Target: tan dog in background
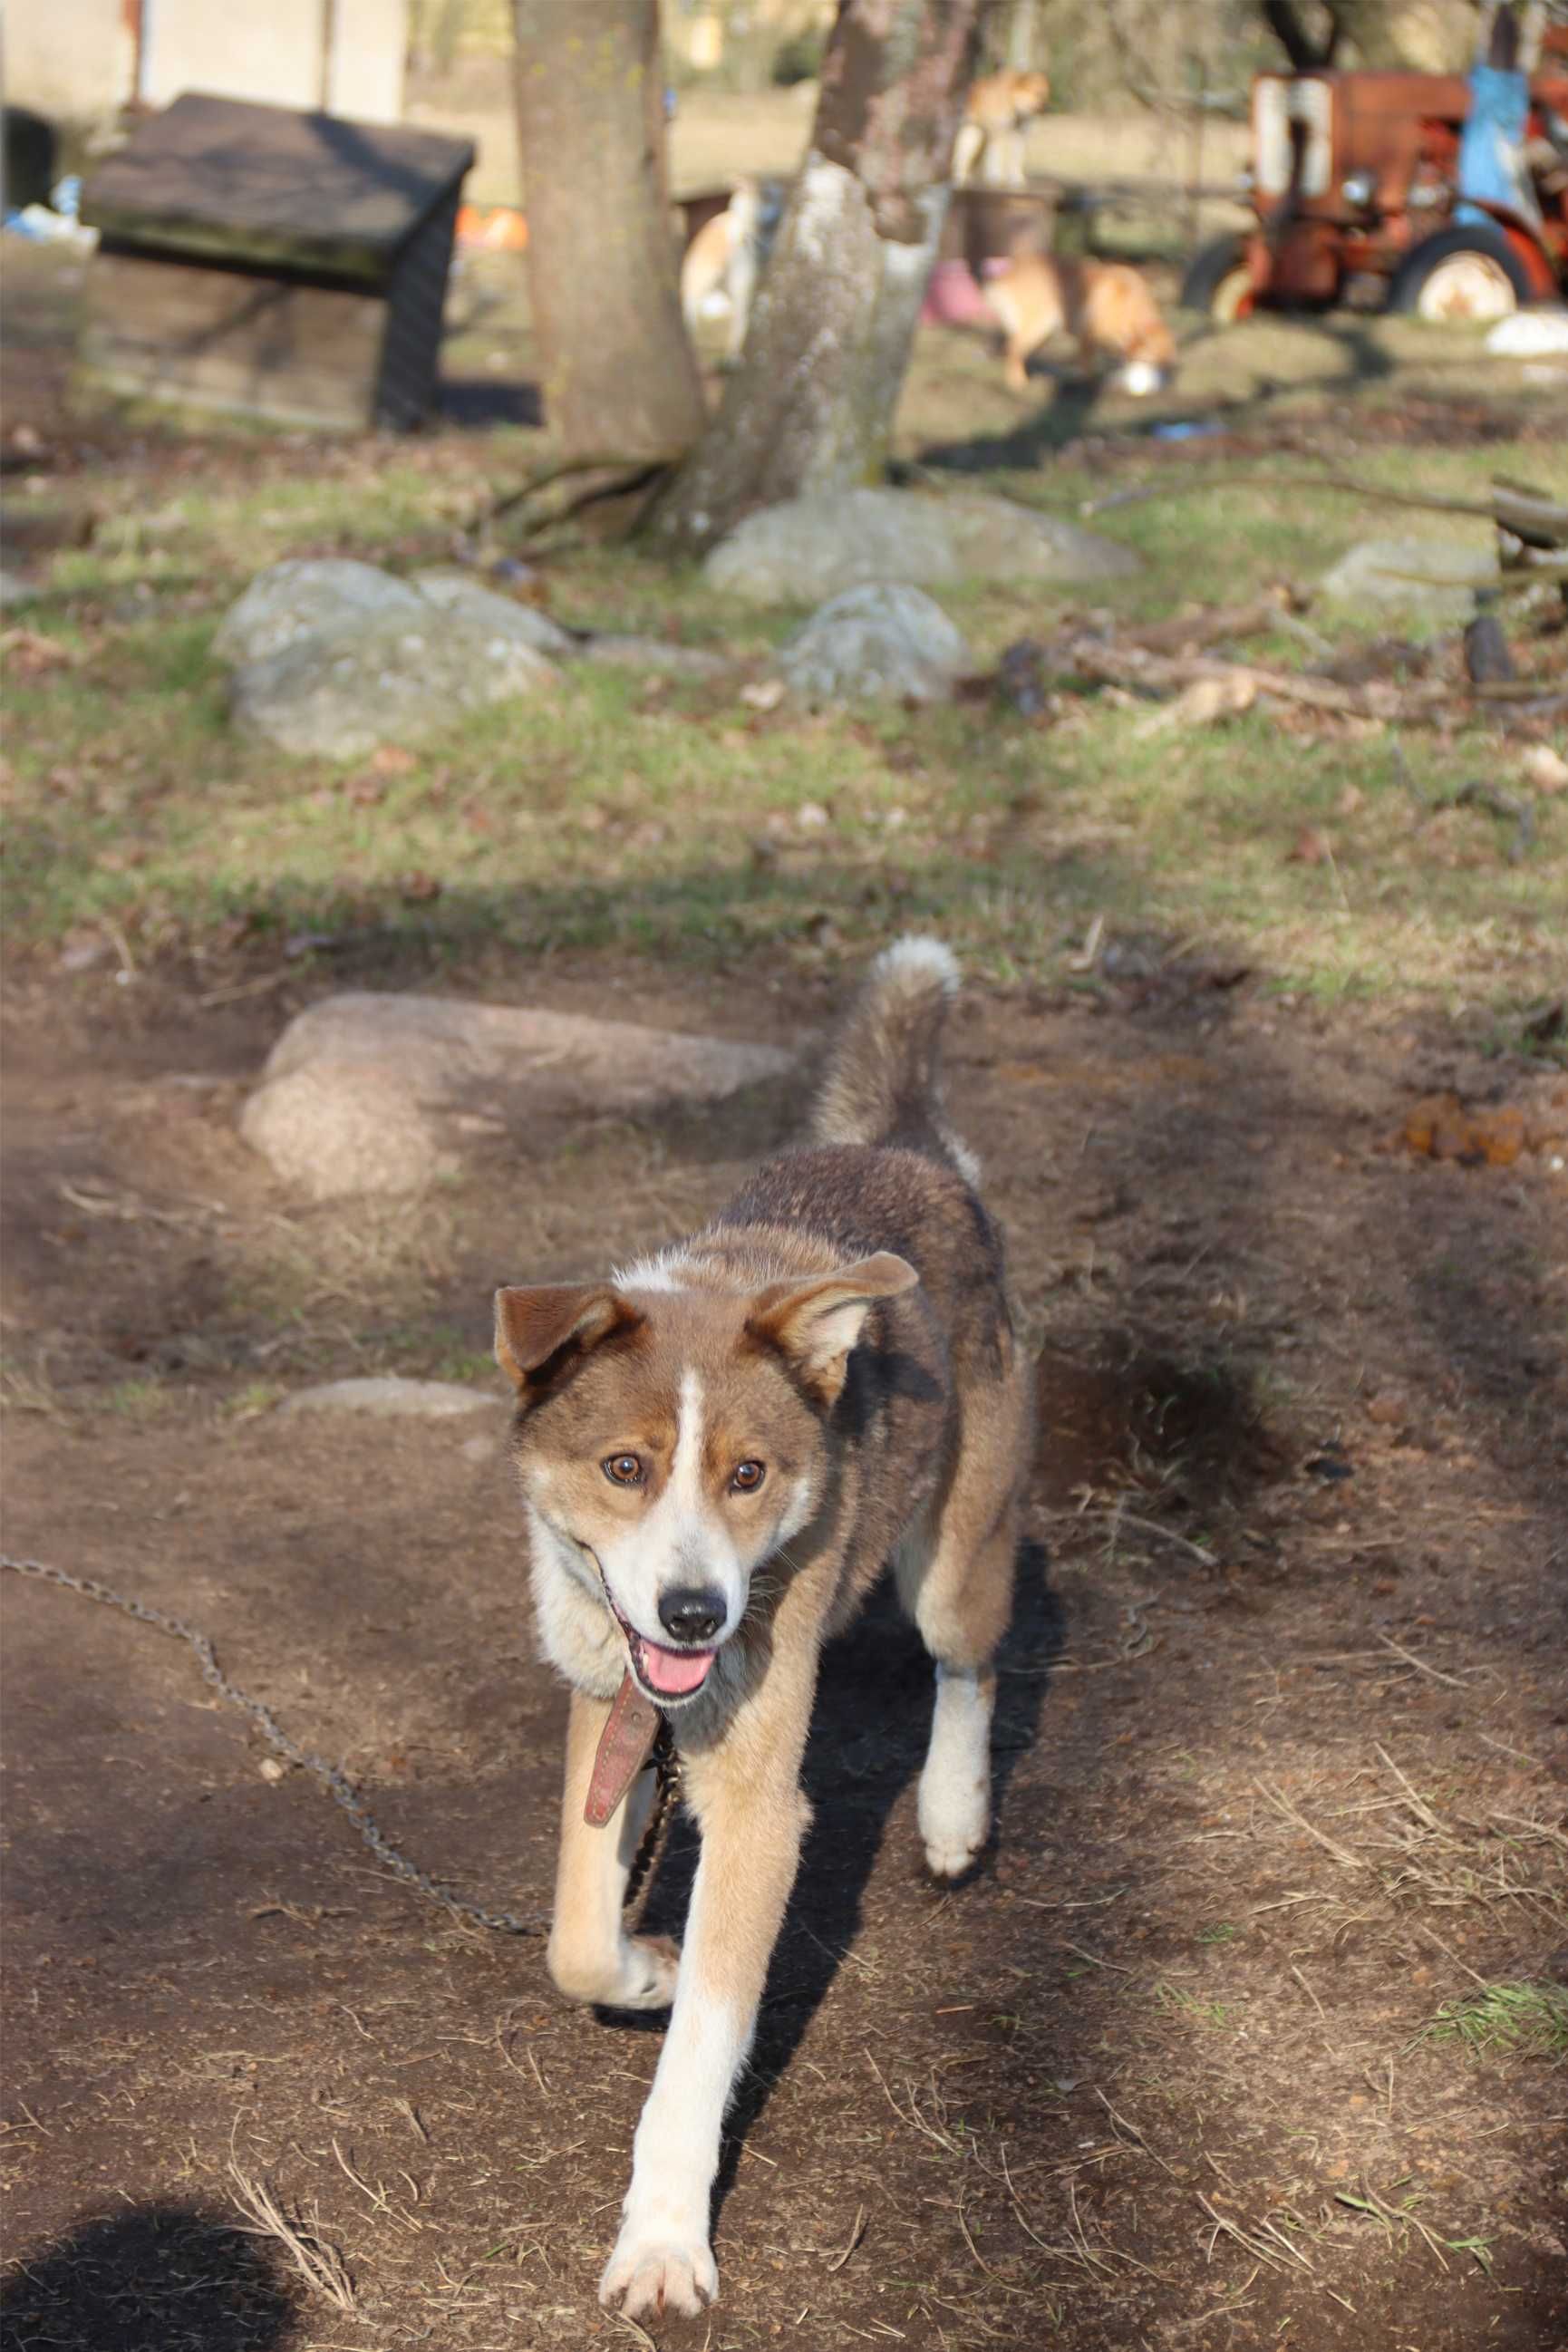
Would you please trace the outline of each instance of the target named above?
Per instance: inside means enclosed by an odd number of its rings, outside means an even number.
[[[766,263],[782,215],[786,190],[782,181],[743,182],[733,194],[727,207],[707,221],[687,247],[680,270],[680,299],[688,331],[695,342],[701,321],[725,321],[727,358],[737,361],[744,343],[759,278]]]
[[[1051,89],[1046,73],[1005,70],[981,78],[971,86],[954,152],[953,176],[959,184],[977,176],[981,185],[1021,186],[1025,182],[1024,152],[1026,123],[1045,111]]]
[[[836,1043],[801,1142],[768,1162],[700,1232],[653,1256],[586,1282],[499,1291],[495,1349],[519,1395],[511,1448],[523,1495],[540,1642],[572,1689],[562,1837],[548,1963],[559,1990],[579,2002],[673,2012],[635,2140],[631,2181],[600,2299],[633,2318],[698,2312],[718,2292],[709,2213],[725,2113],[746,2056],[810,1816],[800,1776],[823,1643],[848,1622],[888,1564],[936,1668],[935,1710],[918,1797],[919,1832],[932,1875],[949,1881],[973,1864],[988,1835],[994,1652],[1008,1620],[1020,1511],[1033,1450],[1032,1369],[1015,1332],[999,1237],[976,1192],[977,1167],[945,1119],[939,1079],[940,1038],[958,971],[940,941],[909,938],[880,954]],[[622,1903],[654,1797],[647,1747],[661,1717],[673,1736],[701,1847],[682,1950],[628,1931]]]
[[[1131,265],[1025,255],[984,285],[982,293],[1005,334],[1005,380],[1010,390],[1022,396],[1028,393],[1026,364],[1029,356],[1059,333],[1075,337],[1085,367],[1109,356],[1119,362],[1123,387],[1138,396],[1156,391],[1173,373],[1176,359],[1175,342],[1143,279]]]

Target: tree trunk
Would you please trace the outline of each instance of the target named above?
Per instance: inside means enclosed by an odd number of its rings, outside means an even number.
[[[700,551],[755,509],[809,493],[833,494],[879,478],[947,203],[952,149],[986,0],[842,0],[826,56],[810,148],[784,216],[754,307],[742,362],[705,436],[648,518],[652,535],[666,549]]]
[[[681,318],[664,163],[663,86],[659,67],[658,0],[514,0],[517,113],[528,238],[526,260],[534,325],[542,354],[544,415],[567,456],[669,457],[694,445],[706,417],[700,381]]]

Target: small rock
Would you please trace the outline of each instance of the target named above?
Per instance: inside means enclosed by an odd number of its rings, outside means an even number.
[[[1515,313],[1498,321],[1485,336],[1485,350],[1493,355],[1535,359],[1552,355],[1568,355],[1568,310],[1534,309]]]
[[[468,575],[459,571],[434,570],[414,574],[412,585],[440,611],[454,613],[502,637],[514,639],[556,659],[568,658],[579,650],[578,641],[564,628],[538,609],[479,585]]]
[[[259,573],[227,614],[214,637],[213,649],[216,657],[236,667],[275,656],[305,639],[353,630],[372,619],[398,614],[420,617],[423,601],[416,589],[374,566],[350,558],[281,561]]]
[[[1395,610],[1437,621],[1465,622],[1473,611],[1473,586],[1495,583],[1499,574],[1493,548],[1455,539],[1388,538],[1363,541],[1352,547],[1321,580],[1319,592],[1324,600],[1371,612]]]
[[[282,1034],[241,1117],[241,1132],[284,1180],[316,1198],[416,1192],[453,1167],[465,1142],[526,1131],[544,1114],[635,1115],[674,1101],[711,1099],[788,1070],[791,1057],[774,1048],[545,1011],[420,996],[352,992],[326,998],[298,1016]]]
[[[387,1376],[341,1379],[297,1391],[279,1404],[277,1412],[288,1415],[309,1412],[354,1412],[378,1417],[447,1418],[500,1408],[498,1396],[455,1383]]]
[[[882,488],[859,488],[839,497],[809,497],[770,507],[748,518],[709,554],[703,569],[710,583],[744,600],[758,603],[805,602],[871,583],[933,586],[965,577],[1069,583],[1127,576],[1142,568],[1133,551],[1062,520],[994,496],[959,492],[928,495]]]
[[[317,1200],[371,1193],[403,1194],[418,1192],[455,1166],[417,1093],[393,1064],[385,1067],[323,1060],[272,1078],[247,1100],[241,1117],[241,1134],[285,1181]]]
[[[295,756],[340,760],[363,757],[383,743],[418,744],[447,729],[456,714],[537,692],[560,676],[553,664],[517,633],[498,630],[458,611],[441,613],[416,597],[413,614],[398,610],[347,632],[297,639],[278,653],[244,664],[232,679],[231,713],[237,727]]]
[[[905,584],[857,587],[827,600],[780,652],[778,667],[792,695],[804,701],[829,704],[866,699],[942,700],[973,665],[967,646],[954,624],[921,590]]]

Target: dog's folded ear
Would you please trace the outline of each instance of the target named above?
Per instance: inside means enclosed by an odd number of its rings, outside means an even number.
[[[920,1277],[914,1267],[898,1255],[882,1252],[829,1275],[770,1286],[752,1299],[746,1326],[753,1337],[780,1350],[824,1405],[832,1405],[842,1390],[849,1354],[859,1340],[867,1317],[876,1301],[897,1297],[917,1286]]]
[[[610,1285],[601,1284],[499,1288],[495,1296],[495,1352],[498,1362],[522,1392],[546,1387],[569,1360],[587,1352],[618,1329],[629,1328],[642,1319],[636,1309]]]

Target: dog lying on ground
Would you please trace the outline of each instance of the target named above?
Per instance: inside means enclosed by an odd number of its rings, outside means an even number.
[[[1051,88],[1046,73],[1006,70],[980,78],[971,86],[954,150],[953,178],[960,184],[977,178],[983,185],[1022,186],[1025,182],[1025,138],[1027,122],[1046,110]]]
[[[519,1392],[512,1448],[523,1496],[542,1646],[571,1685],[563,1825],[549,1965],[559,1990],[579,2002],[674,2011],[638,2128],[619,2236],[600,2283],[601,2300],[631,2315],[696,2312],[718,2292],[709,2219],[723,2118],[743,2061],[810,1817],[799,1778],[822,1643],[847,1622],[888,1561],[936,1667],[935,1715],[917,1806],[927,1864],[940,1880],[961,1876],[988,1836],[993,1657],[1009,1614],[1019,1507],[1031,1457],[1031,1382],[1015,1336],[998,1236],[975,1192],[976,1165],[946,1123],[938,1072],[940,1037],[957,969],[939,941],[912,938],[879,955],[832,1052],[802,1144],[768,1162],[709,1224],[687,1241],[592,1282],[499,1291],[495,1351]],[[670,1727],[702,1845],[682,1950],[626,1932],[622,1900],[654,1800],[647,1754],[662,1718]]]
[[[1005,379],[1009,389],[1023,396],[1028,392],[1026,360],[1057,333],[1075,337],[1086,369],[1106,355],[1119,360],[1123,388],[1140,396],[1156,391],[1175,372],[1175,342],[1141,275],[1129,265],[1025,254],[983,285],[984,297],[1005,334]]]
[[[726,209],[707,221],[687,246],[680,272],[680,297],[688,332],[695,339],[700,320],[727,320],[727,358],[735,362],[743,347],[758,280],[769,256],[783,212],[785,191],[782,182],[743,183],[732,195]]]

